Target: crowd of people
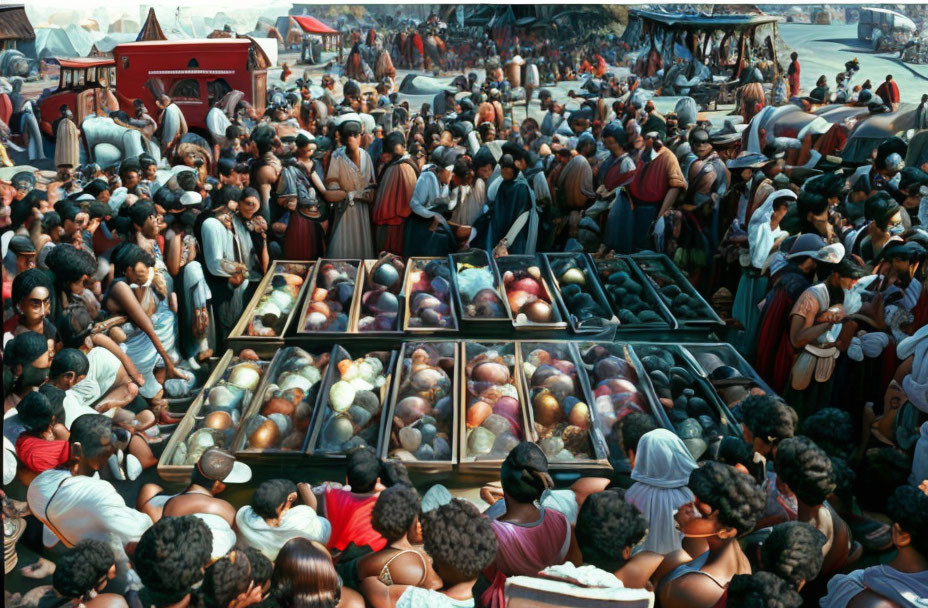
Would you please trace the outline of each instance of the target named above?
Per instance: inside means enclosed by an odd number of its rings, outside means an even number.
[[[209,112],[209,139],[187,130],[181,107],[165,94],[157,99],[157,118],[137,99],[132,116],[115,106],[108,117],[157,146],[162,158],[146,153],[100,164],[87,160],[71,108],[54,117],[55,171],[22,170],[1,182],[4,316],[4,540],[7,574],[16,567],[17,543],[43,556],[21,574],[53,584],[4,598],[9,606],[306,607],[363,606],[502,606],[518,592],[540,601],[564,592],[581,598],[594,587],[618,603],[654,596],[658,606],[924,606],[928,598],[928,388],[928,94],[920,98],[909,133],[884,138],[860,168],[842,166],[840,137],[828,128],[777,137],[760,125],[774,113],[757,81],[744,84],[746,129],[734,120],[708,118],[686,97],[673,113],[660,113],[635,78],[620,80],[607,71],[627,51],[602,36],[589,49],[539,61],[544,44],[514,40],[500,53],[489,36],[479,46],[487,76],[457,72],[450,89],[418,109],[399,98],[392,74],[377,80],[373,89],[330,75],[269,88],[263,113],[232,90]],[[644,412],[625,415],[610,432],[615,471],[556,489],[544,453],[532,442],[515,446],[500,470],[500,481],[481,490],[485,513],[437,484],[420,496],[403,466],[363,448],[348,455],[347,477],[316,486],[280,479],[254,480],[250,503],[238,509],[222,497],[227,485],[251,482],[251,470],[220,448],[204,451],[184,491],[173,495],[147,480],[177,420],[167,400],[194,393],[209,362],[226,351],[226,341],[272,260],[373,259],[383,251],[403,256],[440,256],[470,248],[506,255],[568,250],[603,256],[651,249],[668,254],[729,324],[731,339],[780,399],[736,378],[723,383],[744,437],[726,437],[696,462],[681,439]],[[830,101],[883,114],[906,102],[890,76],[876,92],[848,85],[861,68],[848,69],[836,98],[824,83],[802,96],[797,55],[788,71],[791,103],[807,110]],[[397,66],[428,69],[428,53],[398,36],[385,51]],[[0,94],[0,135],[33,109],[18,91]],[[553,86],[584,72],[593,75],[563,99]],[[515,122],[512,104],[522,101],[526,119]]]

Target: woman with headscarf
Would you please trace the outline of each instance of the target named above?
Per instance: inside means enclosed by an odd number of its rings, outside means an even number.
[[[504,605],[503,591],[508,576],[534,576],[544,568],[569,562],[580,563],[579,551],[568,520],[561,512],[538,505],[544,491],[553,487],[553,482],[548,472],[548,462],[542,450],[535,443],[521,442],[508,455],[501,468],[500,476],[506,508],[504,513],[491,522],[497,538],[498,548],[495,560],[483,573],[491,585],[481,596],[482,604],[490,608],[498,608]]]
[[[326,178],[326,186],[338,193],[330,231],[329,256],[338,259],[369,259],[375,257],[370,221],[369,204],[376,186],[372,162],[366,150],[361,147],[361,123],[356,113],[344,115],[337,129],[341,145],[332,155]]]
[[[665,554],[681,549],[683,536],[676,526],[673,516],[676,510],[693,500],[693,494],[687,486],[691,472],[697,468],[697,464],[681,439],[671,431],[664,429],[656,429],[646,434],[640,439],[631,476],[635,482],[626,494],[626,501],[636,506],[649,520],[649,531],[644,540],[635,550],[650,551]]]
[[[324,224],[328,219],[328,201],[337,199],[337,193],[326,190],[322,180],[316,170],[313,155],[315,151],[315,141],[302,132],[295,139],[296,151],[292,160],[286,163],[277,187],[277,201],[280,206],[290,211],[283,243],[283,259],[296,260],[314,260],[325,255],[325,233]]]
[[[409,204],[419,176],[419,169],[407,151],[405,145],[405,138],[401,132],[393,131],[383,139],[383,152],[391,157],[381,169],[376,196],[373,207],[373,222],[376,227],[375,239],[377,250],[402,255],[403,245],[404,221],[411,213]]]

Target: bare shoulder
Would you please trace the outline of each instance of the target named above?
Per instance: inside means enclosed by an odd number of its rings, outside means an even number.
[[[662,583],[658,590],[658,595],[662,608],[710,608],[717,603],[724,591],[709,577],[695,573],[688,573],[672,581]]]
[[[856,595],[848,604],[848,608],[900,608],[899,604],[888,599],[868,589]]]
[[[102,593],[90,600],[83,603],[86,608],[128,608],[128,605],[124,597],[120,595],[112,593]]]

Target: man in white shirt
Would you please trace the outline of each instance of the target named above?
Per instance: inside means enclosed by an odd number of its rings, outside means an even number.
[[[50,547],[60,541],[70,548],[85,539],[91,538],[106,542],[113,548],[119,570],[129,574],[130,586],[139,579],[131,571],[128,555],[134,552],[135,545],[152,523],[148,516],[129,507],[109,482],[99,479],[97,472],[119,448],[126,449],[130,435],[123,429],[113,427],[111,420],[99,414],[85,414],[76,419],[70,427],[71,460],[63,467],[46,471],[37,476],[28,488],[27,499],[31,511],[46,527],[43,539],[46,546]]]
[[[272,479],[264,482],[257,488],[250,504],[238,510],[235,521],[240,536],[246,544],[259,550],[270,560],[275,560],[280,549],[290,539],[300,537],[326,544],[331,534],[331,525],[327,519],[318,516],[316,512],[316,498],[309,484],[302,482],[298,484],[282,479]]]

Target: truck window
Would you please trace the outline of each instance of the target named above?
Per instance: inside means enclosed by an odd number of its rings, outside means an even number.
[[[61,88],[71,88],[73,82],[72,71],[69,69],[62,69],[60,75],[60,84]]]
[[[207,82],[208,103],[211,107],[233,89],[224,78],[218,78]]]
[[[74,85],[79,88],[84,86],[86,79],[85,70],[81,69],[82,70],[76,70],[75,73],[76,79]]]
[[[168,94],[172,99],[189,100],[194,100],[198,101],[201,99],[200,84],[196,79],[185,79],[177,81],[173,84]]]

